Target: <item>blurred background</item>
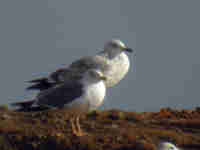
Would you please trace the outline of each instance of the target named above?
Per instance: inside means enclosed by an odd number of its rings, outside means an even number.
[[[171,107],[181,109],[189,109],[199,106],[200,92],[200,28],[199,10],[200,1],[174,0],[165,1],[153,0],[136,1],[110,0],[86,0],[82,1],[76,0],[70,0],[66,1],[62,0],[20,0],[16,1],[12,0],[0,0],[0,70],[0,104],[6,104],[22,100],[31,99],[38,93],[24,90],[28,85],[27,81],[38,77],[45,76],[54,71],[59,67],[63,67],[68,65],[73,61],[83,56],[94,55],[103,47],[104,42],[113,38],[119,38],[130,47],[134,48],[137,52],[137,80],[136,77],[136,58],[130,54],[131,67],[127,76],[115,87],[109,90],[102,109],[109,109],[114,108],[129,111],[157,111],[162,107]]]

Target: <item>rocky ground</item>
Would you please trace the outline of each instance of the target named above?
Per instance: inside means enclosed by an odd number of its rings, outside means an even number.
[[[173,110],[169,108],[160,109],[160,112],[146,112],[142,113],[132,112],[124,112],[119,110],[101,111],[97,111],[87,114],[83,114],[80,120],[82,129],[88,134],[79,138],[73,135],[69,119],[72,117],[73,113],[66,110],[52,110],[37,112],[15,112],[2,107],[0,110],[0,150],[47,150],[51,149],[58,150],[156,150],[156,145],[163,141],[168,141],[174,143],[179,147],[192,149],[196,150],[200,150],[200,107],[193,110]]]

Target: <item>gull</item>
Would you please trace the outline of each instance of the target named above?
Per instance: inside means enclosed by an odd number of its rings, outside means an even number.
[[[78,113],[69,121],[71,121],[72,129],[73,133],[77,136],[82,136],[85,134],[81,129],[79,121],[79,118],[82,113],[85,112],[97,109],[103,102],[106,92],[106,87],[104,82],[106,78],[100,70],[94,69],[90,69],[86,72],[85,72],[81,80],[74,80],[66,81],[61,84],[55,86],[46,90],[40,92],[34,100],[22,102],[13,103],[12,105],[25,107],[24,108],[24,109],[34,107],[34,105],[37,105],[42,107],[51,108],[64,108],[71,109],[76,110],[74,111]],[[75,123],[74,125],[74,121],[75,119]]]
[[[176,146],[168,142],[162,142],[164,143],[160,143],[158,147],[158,150],[179,150]]]
[[[128,72],[130,65],[129,59],[126,53],[124,52],[133,52],[133,50],[132,49],[127,47],[123,42],[118,39],[113,39],[105,43],[103,51],[102,51],[96,54],[98,55],[92,56],[86,56],[81,58],[76,61],[72,62],[72,64],[65,68],[58,69],[58,70],[52,73],[47,77],[37,79],[29,81],[29,82],[33,84],[26,89],[36,89],[41,91],[55,86],[67,80],[75,80],[80,79],[82,78],[82,74],[88,70],[89,69],[100,69],[103,74],[108,78],[105,82],[106,87],[112,87],[119,83],[125,76]]]

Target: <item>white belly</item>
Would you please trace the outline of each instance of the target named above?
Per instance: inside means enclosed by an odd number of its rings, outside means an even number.
[[[64,106],[70,108],[79,109],[81,111],[86,111],[93,110],[100,106],[103,102],[106,92],[105,83],[104,85],[103,81],[102,81],[97,84],[89,85],[91,86],[86,86],[84,89],[84,95],[79,98],[78,98],[70,103]]]

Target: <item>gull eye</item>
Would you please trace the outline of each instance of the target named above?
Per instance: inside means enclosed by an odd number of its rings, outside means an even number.
[[[169,150],[174,150],[174,147],[169,147]]]
[[[91,70],[90,73],[91,76],[95,78],[99,77],[100,76],[98,72],[93,70]]]
[[[114,48],[119,48],[118,44],[114,43],[113,43],[110,45]]]
[[[90,75],[94,77],[95,77],[97,73],[94,71],[90,71]]]

